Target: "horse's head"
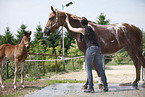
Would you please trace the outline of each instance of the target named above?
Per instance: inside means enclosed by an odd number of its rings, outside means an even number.
[[[26,45],[27,50],[29,47],[30,41],[31,39],[30,34],[31,36],[31,31],[27,32],[25,31],[23,34],[23,39],[22,42],[23,40],[25,47]]]
[[[63,26],[65,22],[66,17],[65,13],[57,10],[56,9],[54,10],[52,6],[51,8],[52,12],[51,13],[49,16],[47,23],[44,30],[45,35],[49,36],[50,33],[61,26]]]

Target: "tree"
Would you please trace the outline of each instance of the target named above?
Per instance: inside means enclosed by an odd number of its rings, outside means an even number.
[[[108,18],[106,21],[106,15],[105,17],[104,13],[100,13],[99,17],[95,17],[98,19],[96,20],[98,24],[105,25],[109,24],[110,20]],[[112,60],[109,59],[107,59],[106,58],[105,63],[107,63]],[[105,56],[108,57],[112,57],[110,56]]]
[[[42,44],[44,48],[43,51],[44,52],[46,52],[47,44],[44,37],[43,36],[42,28],[40,24],[40,22],[38,26],[37,24],[36,32],[34,32],[34,37],[35,35],[34,40],[35,41],[31,41],[30,46],[31,48],[30,49],[33,49],[33,47],[38,46],[39,46],[39,43],[37,42],[41,42],[41,46]],[[33,51],[34,50],[32,50],[32,51]]]
[[[73,43],[75,43],[74,38],[69,32],[65,32],[65,39],[64,37],[65,42],[64,40],[65,53],[67,55],[68,50],[69,50]]]
[[[1,40],[1,44],[10,44],[15,45],[16,44],[16,40],[10,31],[9,27],[6,27],[5,35],[3,36]]]
[[[56,30],[55,31],[51,33],[51,35],[47,38],[46,39],[47,44],[48,46],[53,48],[53,50],[52,54],[56,54],[56,47],[60,45],[60,43],[59,43],[62,39],[61,35],[62,37],[61,33]]]
[[[43,35],[42,28],[40,24],[40,22],[38,26],[37,24],[36,32],[34,32],[34,37],[35,35],[34,41],[37,41],[43,39]]]
[[[20,43],[21,40],[24,32],[27,27],[27,26],[23,24],[19,27],[21,28],[16,32],[19,34],[16,35],[17,39],[17,41],[16,39],[17,43]]]
[[[108,18],[106,21],[106,15],[105,17],[104,13],[100,13],[99,17],[95,17],[99,20],[96,20],[98,24],[105,25],[109,24],[110,20]]]
[[[3,37],[4,36],[0,35],[0,41],[1,39],[0,44],[1,45],[2,45],[2,41]]]

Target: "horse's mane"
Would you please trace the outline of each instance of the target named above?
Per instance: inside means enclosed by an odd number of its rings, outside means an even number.
[[[74,19],[78,20],[82,18],[82,17],[77,16],[73,14],[67,13],[69,12],[63,12],[66,13],[68,15],[69,15]],[[88,23],[93,25],[97,25],[97,23],[92,21],[88,20]]]

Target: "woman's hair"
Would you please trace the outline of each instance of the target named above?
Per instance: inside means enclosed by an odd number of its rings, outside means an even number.
[[[84,17],[83,16],[81,22],[82,26],[88,25],[88,20]]]

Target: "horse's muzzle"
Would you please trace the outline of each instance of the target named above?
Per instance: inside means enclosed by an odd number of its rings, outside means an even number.
[[[48,36],[50,35],[50,29],[49,28],[45,28],[44,33],[47,37]]]

